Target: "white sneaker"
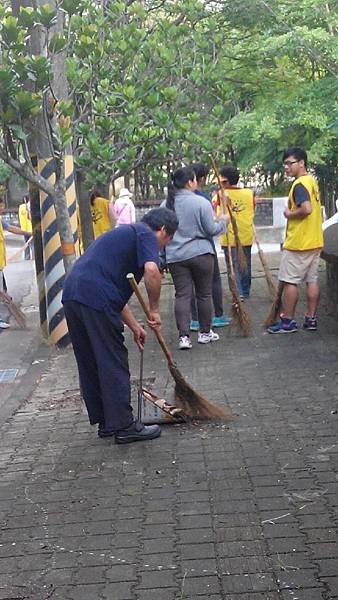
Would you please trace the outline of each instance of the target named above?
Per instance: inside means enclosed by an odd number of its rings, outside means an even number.
[[[219,340],[219,335],[216,333],[211,329],[209,332],[210,333],[201,333],[201,331],[198,335],[198,343],[205,344],[210,343],[210,342]]]
[[[6,329],[10,328],[10,324],[0,319],[0,329]]]
[[[190,349],[192,348],[192,344],[190,340],[189,336],[181,336],[179,339],[179,349]]]

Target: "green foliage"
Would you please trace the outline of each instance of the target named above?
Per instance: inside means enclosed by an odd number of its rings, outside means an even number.
[[[297,144],[305,147],[320,176],[327,164],[333,176],[337,162],[334,151],[337,132],[337,22],[333,0],[301,0],[296,4],[290,0],[239,0],[235,3],[225,0],[217,2],[192,0],[159,3],[154,0],[128,2],[122,0],[102,4],[86,0],[63,0],[57,9],[63,11],[66,27],[64,36],[52,31],[58,13],[49,3],[34,9],[22,6],[17,18],[7,9],[0,8],[0,38],[2,62],[0,69],[0,124],[10,127],[12,137],[20,146],[41,104],[41,98],[51,79],[51,54],[66,52],[66,66],[71,102],[57,104],[59,114],[74,121],[59,120],[61,144],[72,142],[77,164],[84,172],[89,187],[99,179],[108,182],[139,167],[155,185],[162,185],[167,176],[167,169],[192,160],[207,160],[211,151],[219,162],[234,162],[246,173],[258,172],[265,181],[282,179],[281,154],[286,145]],[[46,34],[47,52],[35,57],[29,55],[29,37],[36,24],[42,25]]]
[[[36,13],[38,18],[38,22],[44,26],[47,29],[51,28],[56,22],[57,18],[57,11],[49,4],[43,4],[45,5],[41,5],[37,8]]]
[[[14,16],[8,8],[0,12],[0,53],[1,57],[0,74],[0,140],[4,140],[4,146],[12,158],[17,159],[27,153],[27,139],[35,127],[37,115],[41,112],[44,93],[50,89],[50,83],[52,79],[52,59],[54,54],[64,50],[67,40],[57,32],[53,34],[50,30],[56,22],[57,12],[50,4],[44,4],[35,9],[31,7],[21,6],[18,17]],[[40,54],[32,53],[30,49],[32,35],[37,24],[39,28],[39,32],[42,49]],[[60,141],[65,145],[71,142],[72,133],[68,125],[64,131],[60,131]]]

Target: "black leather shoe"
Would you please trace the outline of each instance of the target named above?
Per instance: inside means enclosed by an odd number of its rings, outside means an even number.
[[[122,444],[154,439],[161,435],[161,428],[157,425],[146,426],[139,422],[135,421],[126,429],[120,430],[115,433],[115,442],[118,444]]]

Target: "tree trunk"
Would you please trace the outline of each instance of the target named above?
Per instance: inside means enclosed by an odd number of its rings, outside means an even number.
[[[129,173],[125,175],[124,176],[124,186],[129,189],[130,183],[130,177]]]
[[[55,191],[53,196],[58,229],[60,237],[63,261],[66,274],[70,269],[76,259],[74,240],[73,234],[70,221],[66,197],[66,186],[64,177],[62,177],[55,183]]]
[[[89,192],[86,188],[84,184],[84,174],[79,169],[75,169],[75,177],[77,193],[79,212],[80,219],[81,237],[82,245],[84,250],[86,250],[94,240],[94,236],[92,219],[90,207],[89,196]]]

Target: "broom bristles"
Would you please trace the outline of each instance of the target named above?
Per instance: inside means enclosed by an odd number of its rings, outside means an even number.
[[[0,292],[0,298],[7,306],[10,313],[14,318],[21,329],[26,329],[26,317],[24,314],[14,302],[10,299],[8,295],[2,292]]]
[[[241,274],[245,273],[247,269],[247,261],[244,252],[243,248],[240,242],[236,240],[236,247],[237,255],[238,267]]]
[[[249,316],[244,307],[241,301],[236,282],[234,272],[230,248],[228,246],[228,254],[230,266],[230,270],[229,285],[232,296],[232,325],[237,326],[242,332],[244,337],[248,337],[252,331],[251,321]]]
[[[237,256],[238,266],[241,274],[245,273],[247,269],[247,262],[244,251],[242,245],[240,241],[237,223],[235,218],[231,209],[230,208],[229,212],[235,240]]]
[[[233,294],[233,300],[231,312],[232,312],[232,323],[240,329],[244,337],[248,337],[251,334],[252,330],[251,322],[250,318],[243,305],[238,294]]]
[[[275,298],[270,308],[270,310],[266,318],[263,323],[264,327],[268,327],[275,323],[279,312],[281,307],[282,297],[284,285],[283,282],[279,282],[279,283],[275,296]]]
[[[226,409],[215,404],[208,400],[201,394],[193,389],[185,380],[175,363],[169,364],[168,362],[171,375],[175,381],[175,400],[183,407],[185,414],[191,418],[205,418],[213,420],[223,420],[231,418],[230,412]]]

